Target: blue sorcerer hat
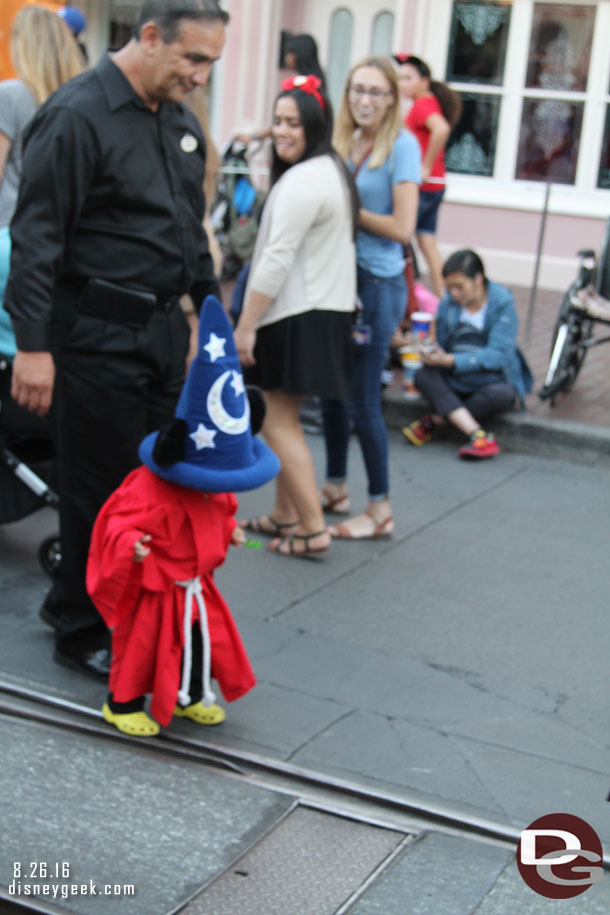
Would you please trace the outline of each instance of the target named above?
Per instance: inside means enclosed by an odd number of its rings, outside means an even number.
[[[140,444],[139,455],[143,463],[162,479],[201,491],[216,492],[244,491],[261,486],[275,477],[280,469],[280,461],[267,445],[252,435],[250,406],[241,371],[230,325],[220,302],[214,296],[208,296],[202,308],[199,325],[199,351],[191,365],[175,413],[174,430],[169,433],[175,438],[177,425],[179,442],[178,457],[168,464],[160,458],[158,438],[167,435],[167,429],[149,434]]]

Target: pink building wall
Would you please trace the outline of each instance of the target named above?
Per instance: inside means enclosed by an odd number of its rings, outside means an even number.
[[[231,21],[227,31],[227,43],[214,96],[214,135],[221,149],[237,130],[254,132],[270,125],[272,104],[284,73],[277,67],[281,30],[312,33],[320,46],[322,67],[327,67],[326,53],[331,12],[341,4],[329,3],[324,19],[319,12],[312,18],[312,5],[306,0],[230,0]],[[481,205],[481,200],[451,202],[451,180],[448,198],[441,207],[438,238],[443,256],[459,247],[473,247],[481,252],[499,281],[528,285],[533,279],[542,218],[540,210],[518,209],[518,201],[511,207]],[[569,283],[575,271],[577,250],[587,246],[599,251],[604,230],[604,214],[598,211],[591,218],[550,212],[547,219],[543,243],[543,258],[539,280],[541,286],[560,289]],[[427,13],[418,0],[394,4],[395,24],[395,50],[414,51]]]

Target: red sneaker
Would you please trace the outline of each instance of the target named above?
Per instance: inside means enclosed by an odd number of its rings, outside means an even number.
[[[421,419],[414,422],[402,428],[403,435],[413,444],[419,447],[423,445],[429,441],[435,428],[430,416],[425,414]]]
[[[493,434],[484,431],[480,429],[472,434],[468,444],[459,449],[458,453],[459,457],[468,459],[472,458],[476,459],[489,458],[494,456],[501,452]]]

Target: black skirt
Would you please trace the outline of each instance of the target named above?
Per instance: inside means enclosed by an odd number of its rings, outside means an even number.
[[[258,329],[254,354],[256,365],[247,369],[245,375],[247,383],[256,384],[264,390],[280,390],[286,393],[320,397],[328,399],[345,399],[349,391],[353,351],[351,333],[353,318],[352,313],[316,310],[292,316]]]

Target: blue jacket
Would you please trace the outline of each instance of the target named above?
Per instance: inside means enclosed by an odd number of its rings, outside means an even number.
[[[512,294],[508,289],[495,282],[490,281],[488,285],[488,305],[485,317],[484,331],[487,336],[487,345],[478,351],[454,353],[456,374],[476,371],[482,369],[503,372],[508,382],[513,385],[523,405],[526,394],[532,389],[533,380],[531,372],[524,357],[516,345],[518,321]],[[436,319],[436,331],[438,344],[449,353],[449,341],[459,322],[461,307],[448,293],[441,298]]]

